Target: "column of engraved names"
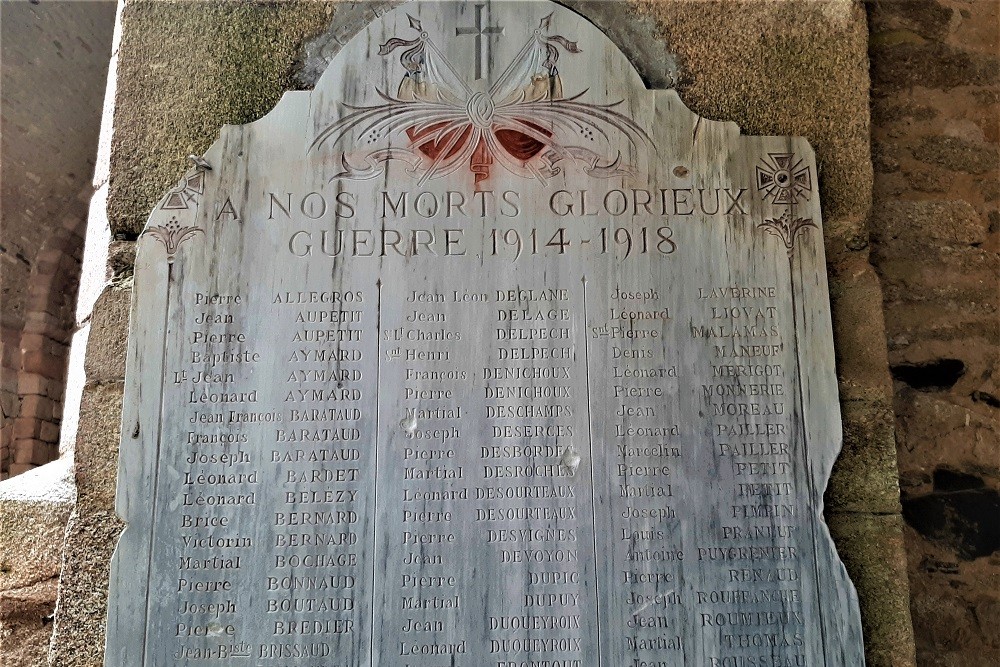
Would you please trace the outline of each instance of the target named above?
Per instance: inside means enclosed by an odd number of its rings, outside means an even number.
[[[604,287],[599,310],[592,316],[590,336],[596,364],[610,380],[603,393],[604,426],[599,436],[604,440],[609,476],[606,488],[611,517],[610,606],[616,611],[610,621],[612,647],[626,657],[626,664],[639,667],[663,664],[664,657],[679,659],[683,656],[680,574],[684,553],[681,547],[680,521],[675,488],[685,456],[684,429],[676,403],[679,369],[673,342],[675,327],[671,292],[642,285],[613,284]]]
[[[271,636],[257,646],[258,659],[329,658],[367,640],[361,634],[362,614],[367,607],[362,588],[362,555],[370,539],[363,527],[367,510],[362,492],[372,453],[362,437],[362,408],[373,395],[374,374],[362,340],[373,335],[377,305],[374,287],[364,290],[278,291],[271,298],[274,321],[287,323],[286,338],[275,353],[283,360],[278,374],[280,407],[275,413],[266,455],[279,483],[272,491],[271,538],[261,611],[266,619],[265,632]]]
[[[387,376],[401,381],[402,420],[386,426],[403,437],[396,439],[389,455],[403,464],[389,474],[395,481],[383,492],[390,516],[386,543],[376,553],[388,551],[396,562],[395,576],[386,576],[383,595],[397,610],[388,616],[397,624],[386,629],[394,639],[381,649],[385,664],[414,664],[397,660],[421,660],[420,656],[442,656],[441,660],[453,660],[469,652],[464,613],[471,595],[462,590],[457,557],[462,551],[461,527],[471,521],[469,470],[464,452],[473,446],[465,425],[467,386],[474,377],[465,361],[469,336],[463,321],[479,319],[475,303],[463,299],[457,290],[406,290],[401,316],[384,334],[385,354],[391,369]]]
[[[167,526],[168,543],[157,546],[179,554],[173,599],[178,615],[171,634],[177,639],[170,650],[174,661],[250,659],[253,648],[241,619],[250,604],[241,587],[241,577],[257,545],[255,536],[239,527],[247,525],[240,516],[253,511],[259,501],[260,475],[252,448],[252,431],[247,425],[248,416],[258,414],[261,396],[251,380],[251,372],[266,360],[255,338],[240,325],[246,295],[198,292],[186,298],[193,315],[188,326],[178,334],[183,343],[180,367],[166,369],[166,392],[180,392],[182,399],[173,404],[188,406],[176,418],[183,424],[184,442],[163,442],[168,450],[183,452],[178,465],[182,483],[179,513],[166,513],[173,525]]]
[[[477,493],[476,521],[509,593],[496,598],[487,612],[490,663],[500,667],[542,664],[578,667],[587,661],[584,642],[593,639],[595,628],[586,626],[594,597],[583,574],[585,556],[593,551],[590,481],[573,479],[592,468],[587,449],[587,397],[584,388],[586,370],[582,353],[582,284],[569,288],[536,284],[530,287],[494,290],[489,294],[493,340],[483,361],[484,409],[488,425],[481,447],[482,483]],[[583,454],[587,455],[586,467],[579,465]]]
[[[790,414],[792,407],[786,365],[793,325],[782,318],[778,288],[768,285],[702,286],[698,287],[690,334],[695,341],[704,341],[704,355],[712,361],[699,389],[712,428],[712,455],[720,464],[720,527],[697,547],[697,559],[716,575],[711,586],[696,591],[697,628],[711,637],[721,653],[708,657],[710,667],[725,667],[771,655],[767,665],[793,665],[802,644],[804,622],[799,584],[800,551],[797,498],[793,472],[795,455]],[[780,656],[792,656],[790,663]]]

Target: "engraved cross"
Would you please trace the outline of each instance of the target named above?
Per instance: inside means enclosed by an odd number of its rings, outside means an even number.
[[[489,47],[488,40],[482,39],[491,35],[503,35],[505,28],[498,26],[483,26],[483,12],[485,5],[478,3],[475,7],[475,26],[469,27],[456,27],[456,36],[471,35],[475,36],[476,42],[476,80],[482,79],[487,66]]]

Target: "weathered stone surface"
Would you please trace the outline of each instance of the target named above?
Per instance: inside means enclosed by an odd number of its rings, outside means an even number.
[[[961,86],[973,86],[996,85],[998,60],[997,56],[970,54],[954,48],[939,44],[890,43],[884,46],[875,41],[873,51],[872,79],[882,90],[897,91],[912,86],[918,86],[948,90]]]
[[[911,187],[918,192],[937,193],[943,193],[948,191],[954,181],[954,176],[950,173],[946,171],[933,169],[914,169],[907,172],[906,176]]]
[[[895,458],[895,447],[891,401],[891,382],[886,371],[888,363],[883,339],[884,325],[880,313],[871,311],[871,302],[881,299],[880,283],[872,268],[862,256],[841,264],[831,278],[831,302],[837,351],[837,364],[844,425],[844,447],[836,465],[826,495],[829,511],[890,513],[899,511],[899,494]]]
[[[108,267],[112,283],[123,287],[129,285],[132,277],[135,260],[135,245],[134,241],[117,241],[112,243],[109,250]]]
[[[0,542],[0,590],[10,590],[22,588],[50,578],[58,574],[61,555],[61,541],[72,505],[74,492],[70,477],[71,472],[69,460],[51,463],[43,469],[0,483]]]
[[[113,383],[88,387],[84,392],[79,425],[76,457],[77,502],[66,530],[57,614],[54,626],[50,665],[62,667],[95,667],[103,662],[107,606],[108,564],[122,525],[112,509],[115,490],[115,476],[121,417],[122,385]]]
[[[840,552],[851,576],[860,590],[876,590],[882,588],[899,586],[898,572],[907,566],[901,532],[902,521],[898,514],[884,515],[845,513],[832,513],[827,517],[831,532],[840,548]],[[861,598],[861,613],[866,637],[879,637],[878,644],[867,646],[867,664],[873,667],[910,667],[914,664],[912,647],[913,639],[907,596],[867,596]],[[878,544],[883,548],[875,551],[867,545]]]
[[[967,556],[987,549],[969,540],[969,525],[976,523],[977,507],[990,505],[992,494],[1000,490],[1000,448],[995,381],[1000,369],[997,275],[1000,238],[989,222],[996,209],[997,173],[997,93],[1000,5],[994,2],[962,4],[881,2],[872,4],[873,140],[893,142],[899,149],[902,170],[897,174],[879,174],[875,182],[876,203],[872,218],[872,259],[884,284],[886,333],[895,385],[895,410],[901,487],[910,525],[905,532],[913,619],[919,664],[936,666],[1000,664],[993,625],[984,624],[977,614],[997,601],[998,564],[996,554],[967,560]],[[980,479],[982,489],[955,489],[954,480]],[[945,26],[944,13],[952,12]]]
[[[75,470],[78,498],[77,507],[103,508],[110,507],[114,501],[116,481],[116,468],[121,429],[120,415],[118,411],[122,398],[122,386],[120,382],[89,386],[85,389],[81,407],[77,446],[75,454],[76,461]]]
[[[648,91],[613,43],[579,16],[548,3],[416,3],[386,14],[342,50],[313,93],[289,93],[269,115],[250,126],[227,126],[203,160],[159,202],[138,245],[117,509],[128,524],[112,564],[107,665],[194,661],[236,653],[287,661],[280,643],[299,626],[322,629],[311,656],[362,664],[433,654],[472,664],[534,656],[612,664],[674,657],[688,664],[740,661],[750,647],[716,628],[741,624],[780,626],[768,649],[782,661],[852,666],[864,661],[855,595],[821,520],[822,494],[841,441],[815,164],[808,143],[793,137],[740,137],[735,126],[694,117],[671,91]],[[286,572],[339,590],[333,608],[293,608],[280,620],[267,611],[291,604],[302,584]],[[173,590],[180,611],[157,604],[163,590]],[[745,573],[733,595],[733,567]]]
[[[995,173],[1000,163],[1000,150],[996,145],[970,141],[959,137],[947,136],[926,137],[913,151],[914,156],[919,160],[955,171],[976,174]]]
[[[844,446],[838,463],[827,490],[826,498],[830,512],[867,512],[874,508],[880,508],[887,514],[900,512],[899,484],[892,472],[896,471],[896,460],[888,445],[894,444],[893,413],[891,403],[887,398],[880,412],[873,411],[873,400],[842,398],[842,409],[844,417]]]
[[[107,287],[94,306],[85,364],[85,368],[88,382],[119,382],[125,379],[125,353],[128,335],[129,313],[131,298],[131,290],[114,287]]]
[[[166,188],[173,184],[186,166],[185,155],[205,152],[222,124],[250,122],[271,109],[285,90],[294,87],[293,71],[302,41],[327,26],[337,2],[225,3],[178,3],[149,0],[128,3],[124,12],[117,96],[128,103],[117,104],[112,152],[108,215],[113,233],[134,239],[142,228],[146,215]],[[168,66],[166,71],[150,67],[150,62]]]
[[[96,510],[77,505],[67,525],[63,567],[60,574],[60,588],[48,665],[63,667],[97,667],[104,662],[104,640],[106,629],[107,594],[109,562],[123,525],[113,511]]]
[[[47,657],[52,628],[51,624],[57,596],[58,576],[26,587],[13,590],[0,591],[0,661],[6,667],[45,667],[48,663]]]
[[[940,40],[949,34],[956,11],[950,7],[946,7],[936,0],[875,0],[874,18],[871,28],[873,32],[886,33],[893,31],[911,30],[922,38]],[[891,3],[895,5],[892,12],[885,11],[883,6]]]
[[[46,664],[47,649],[52,628],[49,617],[54,609],[64,535],[74,496],[70,461],[64,460],[29,470],[9,480],[0,482],[0,664],[16,667],[38,667]]]

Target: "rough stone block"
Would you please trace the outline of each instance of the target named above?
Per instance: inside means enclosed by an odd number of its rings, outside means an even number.
[[[955,176],[953,173],[939,169],[930,168],[928,169],[915,169],[907,171],[905,175],[911,188],[919,192],[932,193],[946,193],[952,186],[955,180]]]
[[[64,329],[65,325],[61,318],[46,312],[30,312],[25,317],[24,332],[28,334],[46,334]]]
[[[1000,164],[1000,149],[995,145],[973,142],[958,137],[944,136],[927,137],[914,151],[914,155],[918,160],[943,167],[953,171],[975,174],[984,174],[988,172],[995,172]],[[1000,59],[996,62],[1000,66]]]
[[[23,374],[18,385],[19,391],[22,395],[29,395],[33,394],[52,397],[59,391],[58,384],[40,375],[34,374]]]
[[[21,329],[17,326],[13,326],[6,324],[2,324],[0,327],[0,346],[16,345],[21,335]]]
[[[878,276],[862,254],[855,253],[854,257],[838,264],[830,280],[831,303],[837,354],[837,368],[842,397],[849,398],[880,396],[887,398],[891,396],[892,388],[888,370],[884,320],[882,316],[882,291]]]
[[[985,600],[976,605],[976,616],[985,628],[1000,628],[1000,600]],[[1000,633],[993,633],[987,638],[993,647],[1000,649]]]
[[[39,421],[31,417],[25,416],[14,420],[12,436],[15,440],[37,438],[40,431],[40,426]]]
[[[950,45],[935,43],[914,42],[897,33],[897,35],[874,36],[872,43],[872,65],[871,74],[874,86],[879,93],[884,95],[915,86],[947,90],[960,86],[980,86],[995,85],[998,79],[997,57],[965,52]],[[892,43],[892,37],[905,39]],[[904,7],[906,3],[895,2],[899,5]]]
[[[0,369],[0,390],[8,392],[17,393],[18,389],[18,372],[15,364],[4,364]],[[20,354],[18,351],[18,358]]]
[[[121,407],[123,398],[123,384],[114,383],[87,387],[83,392],[75,455],[77,487],[81,500],[106,509],[113,508],[116,485],[117,465],[117,456],[120,438]]]
[[[879,0],[871,3],[871,31],[909,30],[926,39],[940,40],[948,34],[955,10],[944,6],[935,0],[910,0],[903,2],[896,0]]]
[[[73,494],[71,461],[61,460],[39,468],[27,467],[28,472],[19,468],[17,472],[26,473],[0,483],[0,548],[0,590],[9,590],[24,587],[59,574],[63,536],[72,506]]]
[[[37,374],[50,379],[60,379],[65,375],[67,360],[65,356],[57,356],[35,351],[37,352],[25,352],[22,358],[22,368],[27,372]]]
[[[988,223],[981,218],[971,204],[962,200],[909,201],[905,200],[879,200],[873,211],[871,228],[873,241],[878,244],[880,252],[890,251],[894,248],[902,247],[909,251],[916,244],[925,249],[929,240],[954,245],[968,245],[984,243],[988,233]],[[913,252],[905,252],[910,258]]]
[[[64,551],[66,565],[62,571],[58,613],[53,631],[52,647],[49,656],[50,664],[62,667],[98,667],[103,664],[107,609],[107,595],[109,580],[109,562],[123,525],[114,512],[109,510],[99,511],[91,506],[76,509],[67,527]]]
[[[19,464],[30,464],[36,466],[44,464],[53,461],[58,455],[58,449],[57,445],[38,439],[27,439],[25,440],[16,440],[14,444],[14,463]]]
[[[20,346],[21,350],[25,352],[32,351],[41,351],[46,350],[46,344],[50,339],[46,336],[42,334],[26,334],[21,337]]]
[[[59,424],[49,421],[42,421],[39,435],[40,439],[46,442],[58,445],[60,433],[60,428]]]
[[[50,399],[40,395],[32,394],[22,397],[20,417],[31,417],[42,420],[48,420],[52,418],[54,408],[56,403]]]
[[[913,652],[913,634],[909,610],[909,593],[906,574],[906,560],[902,532],[902,519],[898,514],[882,515],[842,513],[831,513],[826,518],[841,557],[857,588],[867,593],[860,596],[861,609],[866,641],[866,658],[868,667],[913,667],[915,663]]]
[[[99,297],[93,309],[85,363],[85,368],[88,382],[115,382],[124,380],[131,298],[131,289],[108,287]]]
[[[27,587],[4,591],[0,591],[0,663],[8,667],[34,667],[47,665],[47,651],[52,629],[49,619],[55,608],[58,588],[58,575]]]
[[[4,422],[4,427],[7,427],[7,422],[11,422],[10,417],[14,416],[17,412],[18,401],[18,397],[16,393],[3,391],[5,392],[0,393],[0,409],[2,409],[2,413],[5,417]],[[10,426],[12,429],[12,422]]]
[[[23,352],[43,352],[47,354],[56,356],[65,354],[67,349],[66,344],[58,340],[54,340],[51,336],[40,334],[25,334],[21,340],[20,347]],[[53,335],[59,335],[59,334],[53,331]]]
[[[825,496],[827,511],[844,511],[883,514],[900,512],[899,472],[897,466],[893,410],[890,399],[878,400],[851,400],[841,397],[844,437],[843,448],[834,468]]]

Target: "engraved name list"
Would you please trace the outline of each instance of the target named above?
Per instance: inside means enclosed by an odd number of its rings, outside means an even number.
[[[813,667],[863,664],[856,596],[821,519],[822,495],[841,439],[814,155],[804,138],[740,136],[737,127],[695,117],[672,91],[646,91],[634,68],[599,30],[574,12],[549,2],[416,2],[385,13],[342,50],[313,92],[289,92],[271,113],[251,125],[227,126],[205,157],[159,203],[139,241],[117,508],[127,524],[113,564],[107,664],[341,667]]]

